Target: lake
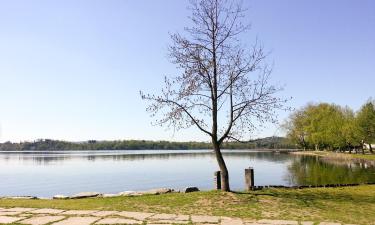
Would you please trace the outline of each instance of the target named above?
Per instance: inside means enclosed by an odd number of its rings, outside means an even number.
[[[0,196],[18,196],[29,195],[41,197],[50,197],[57,194],[69,195],[84,191],[93,191],[105,193],[117,193],[122,191],[141,190],[164,187],[179,189],[189,186],[196,186],[203,190],[213,189],[213,174],[218,168],[213,152],[209,150],[161,150],[107,151],[88,151],[0,152]],[[315,185],[337,183],[354,183],[375,182],[375,168],[359,163],[339,163],[328,162],[314,156],[300,156],[289,154],[250,150],[246,151],[242,150],[229,150],[223,152],[230,174],[231,189],[240,190],[245,188],[244,175],[244,168],[254,167],[255,177],[255,185]]]

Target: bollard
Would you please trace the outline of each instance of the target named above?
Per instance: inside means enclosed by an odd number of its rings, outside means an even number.
[[[220,171],[216,171],[214,174],[214,182],[215,188],[216,190],[220,190],[221,188],[221,173]]]
[[[245,169],[245,180],[246,190],[253,190],[254,188],[254,169],[251,167],[247,168],[249,169]]]

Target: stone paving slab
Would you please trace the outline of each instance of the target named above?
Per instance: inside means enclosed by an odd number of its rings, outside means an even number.
[[[190,220],[190,216],[188,215],[177,215],[177,216],[174,220],[182,221],[189,220]]]
[[[191,218],[192,222],[195,223],[218,223],[220,217],[216,216],[196,216],[192,215]]]
[[[225,218],[224,220],[223,217],[220,224],[223,225],[243,225],[244,223],[242,219],[236,219],[230,218],[232,219]]]
[[[41,208],[43,209],[39,209],[31,211],[31,213],[40,214],[58,214],[64,212],[64,210],[55,209],[47,208]]]
[[[301,222],[301,225],[314,225],[314,222],[312,221],[305,221]]]
[[[70,210],[60,213],[62,215],[89,215],[93,213],[98,212],[98,210]]]
[[[0,223],[5,224],[11,223],[24,219],[23,217],[18,217],[4,216],[0,216]]]
[[[145,219],[150,217],[155,214],[153,213],[149,213],[135,212],[121,211],[123,212],[116,213],[116,215],[123,216],[123,217],[132,218],[138,220],[145,220]]]
[[[298,222],[297,221],[285,220],[277,220],[261,219],[263,220],[258,220],[257,223],[264,224],[281,225],[298,225]]]
[[[53,225],[89,225],[95,222],[101,218],[95,217],[70,217],[66,219],[52,224]]]
[[[162,224],[186,224],[190,223],[190,221],[174,220],[151,220],[153,221],[148,221],[149,223]]]
[[[8,216],[20,214],[21,212],[6,211],[0,211],[0,216]]]
[[[32,211],[37,209],[35,208],[26,208],[17,207],[13,208],[9,208],[1,210],[4,212],[27,212]]]
[[[163,224],[151,223],[147,223],[147,225],[173,225],[171,224]]]
[[[323,222],[319,223],[319,225],[341,225],[341,223],[329,222]]]
[[[141,224],[144,222],[137,220],[130,219],[118,218],[104,218],[94,224],[117,224],[115,225],[122,224]]]
[[[61,220],[65,218],[64,216],[38,216],[30,218],[20,221],[19,223],[23,224],[40,225],[44,225],[49,223],[54,222]]]
[[[157,220],[172,220],[176,218],[178,216],[175,214],[156,214],[152,216],[148,219]]]
[[[96,212],[89,214],[95,216],[100,217],[104,217],[116,214],[116,213],[120,213],[117,211],[100,211]]]

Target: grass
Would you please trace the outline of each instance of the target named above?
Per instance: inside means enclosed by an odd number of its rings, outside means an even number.
[[[321,222],[322,221],[332,221],[344,223],[367,224],[374,224],[375,218],[375,185],[363,185],[354,187],[297,189],[268,189],[251,192],[223,193],[215,191],[188,193],[189,194],[176,193],[161,195],[150,195],[131,197],[95,198],[71,200],[42,200],[0,199],[0,207],[27,207],[44,208],[100,210],[141,211],[163,213],[198,214],[237,217],[253,219],[269,218],[270,219],[280,219]]]
[[[351,153],[353,154],[345,153],[336,153],[325,151],[299,151],[297,152],[292,152],[292,154],[301,155],[309,155],[325,157],[333,159],[335,158],[340,159],[357,159],[374,160],[375,162],[375,154],[364,154],[358,153],[360,154]]]

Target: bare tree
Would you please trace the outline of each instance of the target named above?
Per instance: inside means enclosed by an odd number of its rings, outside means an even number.
[[[230,191],[228,170],[221,151],[221,147],[224,141],[241,141],[255,128],[255,121],[262,123],[266,121],[274,121],[275,109],[282,108],[284,101],[274,95],[281,89],[269,84],[269,78],[271,70],[264,61],[266,55],[261,45],[256,42],[251,48],[241,44],[240,38],[242,33],[247,31],[251,26],[242,24],[244,17],[244,11],[241,4],[231,0],[192,0],[190,9],[192,13],[191,19],[193,26],[185,29],[186,37],[178,33],[171,35],[172,44],[169,48],[170,60],[180,68],[183,74],[169,78],[165,77],[165,85],[160,95],[146,94],[141,92],[142,98],[151,102],[147,109],[152,115],[162,114],[161,119],[155,121],[159,124],[178,129],[195,126],[211,139],[216,158],[221,171],[221,190]]]

